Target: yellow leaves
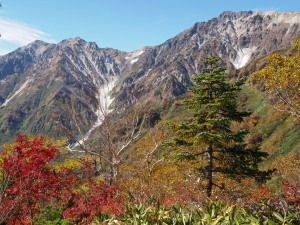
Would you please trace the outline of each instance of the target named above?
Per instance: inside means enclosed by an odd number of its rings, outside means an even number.
[[[295,39],[295,43],[293,47],[294,52],[289,56],[281,55],[277,53],[272,54],[268,59],[268,66],[261,70],[252,74],[251,79],[252,82],[257,82],[261,83],[266,90],[277,100],[276,107],[278,110],[289,111],[293,115],[300,118],[300,35]]]
[[[294,50],[296,51],[300,51],[300,35],[298,36],[297,36],[294,42],[293,49]]]
[[[129,154],[130,161],[123,163],[120,169],[123,177],[120,182],[120,188],[131,201],[139,202],[146,202],[152,199],[162,199],[167,196],[171,196],[178,191],[175,190],[183,187],[186,182],[184,175],[176,165],[166,160],[167,150],[162,144],[162,141],[167,140],[167,134],[164,130],[161,123],[152,128],[146,136],[133,146],[132,150]]]
[[[283,155],[279,156],[277,160],[273,162],[268,166],[271,168],[275,168],[277,169],[276,174],[280,176],[282,179],[287,180],[292,183],[292,182],[297,180],[298,178],[299,180],[300,166],[300,160],[298,155],[297,157],[297,153],[292,153],[288,155]]]
[[[296,60],[292,57],[281,56],[277,52],[269,57],[269,66],[268,66],[260,71],[256,72],[252,74],[252,79],[257,81],[264,82],[265,87],[272,92],[277,92],[277,90],[285,90],[290,92],[294,92],[294,90],[298,90],[300,87],[300,70],[299,72],[300,67],[299,60]]]
[[[7,143],[3,145],[5,146],[4,147],[6,150],[7,152],[10,148],[11,150],[15,145],[15,143]]]
[[[60,166],[64,166],[62,167],[70,169],[75,168],[81,166],[81,164],[78,160],[70,158],[68,158],[64,160],[64,164]]]
[[[68,139],[69,138],[64,137],[58,140],[54,140],[50,139],[49,141],[51,141],[49,142],[56,146],[60,147],[65,145],[67,143]]]

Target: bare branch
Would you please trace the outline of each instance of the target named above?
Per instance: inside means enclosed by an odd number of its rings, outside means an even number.
[[[141,133],[141,130],[143,129],[138,129],[138,119],[133,129],[132,130],[130,137],[130,139],[123,145],[122,146],[117,153],[117,155],[120,155],[131,143],[139,137],[140,137]],[[143,125],[145,120],[145,116],[144,114],[141,125],[139,127],[141,128]],[[135,136],[135,132],[137,128],[138,130],[138,132]]]

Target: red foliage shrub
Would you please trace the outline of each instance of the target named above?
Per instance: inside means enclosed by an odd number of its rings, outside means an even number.
[[[44,143],[44,139],[40,137],[29,139],[26,135],[18,134],[14,145],[11,150],[2,152],[2,161],[0,164],[0,168],[2,175],[1,188],[2,196],[0,200],[0,221],[8,220],[8,224],[15,224],[17,220],[31,219],[36,213],[36,208],[49,201],[52,197],[56,197],[60,190],[59,185],[59,179],[47,165],[55,156],[58,152],[57,147],[53,145]]]
[[[63,216],[66,218],[70,218],[80,224],[87,224],[94,220],[95,216],[98,216],[99,212],[104,213],[118,214],[122,211],[123,207],[119,202],[114,196],[117,190],[117,185],[109,186],[104,183],[106,182],[97,182],[91,179],[87,179],[84,190],[79,191],[76,195],[75,194],[68,204],[72,205],[64,211]]]
[[[285,198],[288,204],[291,205],[296,206],[300,206],[300,187],[298,186],[289,184],[289,182],[285,181],[283,181],[282,184],[284,188],[284,190]]]
[[[51,206],[65,208],[64,215],[65,218],[71,218],[75,220],[79,223],[87,221],[92,221],[99,212],[105,212],[109,210],[113,213],[118,213],[122,207],[113,196],[117,189],[117,186],[108,186],[103,182],[97,182],[92,179],[89,170],[89,166],[85,164],[80,170],[75,171],[65,168],[61,168],[56,172],[48,166],[48,163],[55,158],[59,151],[56,146],[47,143],[43,137],[29,138],[25,135],[19,134],[14,144],[10,149],[1,153],[0,162],[0,223],[13,224],[31,224],[32,218],[40,213],[40,209]],[[78,187],[84,186],[86,190],[82,190],[78,191]]]

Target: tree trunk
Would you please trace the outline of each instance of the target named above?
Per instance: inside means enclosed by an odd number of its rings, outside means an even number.
[[[208,162],[207,179],[208,183],[207,184],[207,198],[210,198],[212,193],[213,179],[213,149],[211,142],[208,147],[208,151],[209,157]]]

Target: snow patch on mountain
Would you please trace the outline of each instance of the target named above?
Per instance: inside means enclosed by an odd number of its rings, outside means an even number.
[[[255,52],[257,48],[255,47],[250,47],[248,48],[244,48],[242,49],[240,48],[236,50],[236,56],[234,60],[231,60],[231,62],[237,70],[243,67],[249,62],[252,57],[253,53]]]
[[[99,101],[99,106],[96,112],[95,112],[98,118],[95,124],[96,127],[100,125],[101,125],[102,122],[104,118],[107,114],[111,112],[111,111],[109,108],[109,107],[113,101],[113,99],[109,94],[114,87],[118,80],[118,77],[116,76],[106,76],[107,80],[104,83],[104,84],[99,87],[97,98]]]
[[[6,106],[12,99],[18,95],[24,94],[23,93],[22,91],[25,89],[29,82],[31,82],[31,79],[29,79],[25,81],[13,95],[7,99],[5,101],[0,107],[0,108]]]
[[[97,117],[97,119],[93,126],[91,128],[86,134],[83,139],[80,140],[79,143],[76,143],[73,148],[77,147],[79,144],[83,144],[89,137],[92,132],[93,131],[102,124],[102,123],[105,118],[111,111],[110,106],[114,99],[110,95],[110,93],[115,86],[118,80],[118,76],[105,76],[105,78],[104,83],[99,85],[99,87],[97,95],[98,103],[98,107],[95,113]]]
[[[139,56],[143,54],[145,52],[144,49],[145,48],[140,48],[142,49],[139,49],[130,53],[128,53],[128,55],[124,58],[129,61],[130,61],[131,65],[132,64],[136,63],[139,59]]]
[[[139,56],[144,53],[144,49],[142,48],[143,49],[139,49],[128,54],[129,55],[124,58],[126,59],[130,59],[135,58]]]
[[[136,63],[139,59],[140,58],[136,58],[136,59],[131,60],[131,64],[132,64]]]

